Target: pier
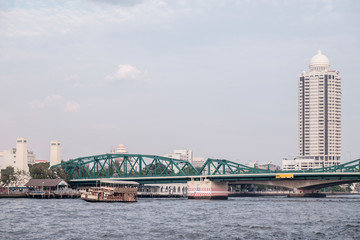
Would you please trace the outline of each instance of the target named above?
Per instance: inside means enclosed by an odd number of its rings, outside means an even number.
[[[80,198],[81,194],[79,191],[68,189],[68,191],[53,191],[55,192],[49,191],[30,191],[26,193],[26,197],[29,198],[36,198],[47,199],[54,198],[58,199],[69,198],[71,199],[76,198]]]

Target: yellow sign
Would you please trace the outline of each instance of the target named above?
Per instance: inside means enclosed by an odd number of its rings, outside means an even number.
[[[276,174],[276,178],[294,178],[294,175],[292,174]]]

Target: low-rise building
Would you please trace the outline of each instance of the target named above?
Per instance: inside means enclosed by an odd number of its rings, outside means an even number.
[[[62,179],[30,179],[25,185],[26,187],[31,188],[36,191],[59,191],[57,190],[68,188],[68,184]]]
[[[282,170],[286,171],[297,170],[303,171],[308,170],[310,170],[316,168],[321,168],[324,164],[324,167],[327,167],[335,165],[331,162],[325,162],[321,163],[317,162],[312,158],[300,157],[297,158],[290,159],[284,158],[282,161]]]

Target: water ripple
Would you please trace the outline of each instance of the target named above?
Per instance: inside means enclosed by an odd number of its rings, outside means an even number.
[[[244,198],[232,198],[227,201],[201,201],[181,199],[140,199],[138,203],[127,204],[119,203],[89,203],[79,199],[0,199],[1,212],[0,217],[0,233],[1,239],[109,239],[248,239],[360,239],[360,196],[337,196],[323,199],[294,199],[283,197]]]

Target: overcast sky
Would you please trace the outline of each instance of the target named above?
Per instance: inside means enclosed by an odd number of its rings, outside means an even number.
[[[49,159],[49,140],[61,140],[63,159],[106,153],[122,142],[131,153],[163,155],[177,149],[192,149],[195,156],[221,158],[244,163],[251,161],[281,163],[282,157],[298,156],[298,74],[307,69],[311,58],[319,49],[329,58],[332,70],[339,70],[342,76],[342,143],[343,163],[360,156],[360,26],[360,1],[275,1],[244,1],[180,0],[176,1],[156,0],[88,1],[84,0],[60,1],[0,1],[0,150],[15,148],[17,137],[27,137],[29,149],[35,152],[37,159]]]

